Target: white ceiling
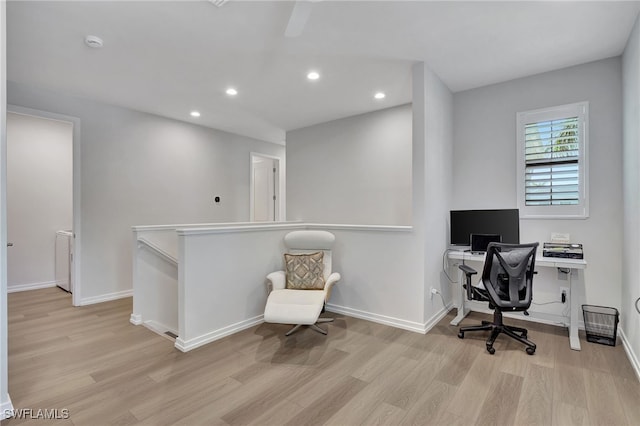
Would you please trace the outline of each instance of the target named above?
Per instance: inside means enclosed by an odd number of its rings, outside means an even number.
[[[455,92],[614,56],[621,54],[640,8],[638,1],[530,2],[324,1],[311,3],[311,13],[299,37],[287,38],[283,36],[295,2],[287,1],[231,1],[219,8],[206,1],[69,1],[8,1],[7,6],[7,71],[9,80],[263,139],[281,143],[287,130],[411,102],[411,65],[422,60]],[[105,46],[99,50],[90,49],[83,43],[85,35],[101,36]],[[311,68],[319,71],[322,78],[312,83],[305,78]],[[228,86],[237,87],[239,93],[234,99],[223,93]],[[383,101],[373,100],[373,94],[380,89],[388,95]],[[196,120],[188,113],[196,108],[202,115]]]

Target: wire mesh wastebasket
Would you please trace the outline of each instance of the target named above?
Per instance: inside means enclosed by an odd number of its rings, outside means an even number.
[[[584,320],[587,341],[612,346],[616,346],[617,328],[619,317],[619,313],[617,309],[610,307],[591,305],[582,305]]]

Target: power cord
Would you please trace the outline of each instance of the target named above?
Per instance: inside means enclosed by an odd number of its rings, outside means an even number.
[[[432,286],[431,291],[430,289],[432,296],[433,294],[437,294],[440,296],[443,306],[446,306],[446,304],[443,296],[440,291],[440,290],[437,289],[433,287]]]
[[[540,303],[532,302],[533,305],[541,306],[545,305],[556,304],[560,303],[560,304],[564,303],[561,301],[551,301],[547,302],[542,302]]]
[[[448,273],[447,268],[448,270],[447,255],[450,251],[453,251],[450,249],[446,249],[444,250],[442,260],[443,258],[442,264],[443,268],[443,272],[451,284],[452,283],[457,283],[457,280],[453,280]]]
[[[567,308],[564,309],[562,313],[563,316],[565,317],[569,317],[570,315],[570,308],[568,305]]]
[[[569,316],[570,308],[570,304],[569,304],[567,299],[564,300],[566,301],[558,300],[545,302],[541,302],[535,303],[537,302],[532,302],[532,305],[541,306],[545,305],[560,304],[566,305],[561,314],[563,316]]]

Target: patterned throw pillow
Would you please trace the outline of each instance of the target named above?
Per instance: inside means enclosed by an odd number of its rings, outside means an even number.
[[[323,274],[324,267],[323,262],[324,252],[317,252],[308,254],[284,254],[286,269],[286,289],[311,290],[322,290],[325,284]]]

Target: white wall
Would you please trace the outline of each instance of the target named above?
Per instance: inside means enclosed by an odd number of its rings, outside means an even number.
[[[424,307],[422,299],[424,274],[422,241],[415,229],[403,231],[352,230],[328,226],[325,228],[337,236],[332,258],[333,269],[341,274],[341,281],[334,287],[328,310],[411,330],[423,332],[431,326],[424,321]]]
[[[27,286],[50,285],[55,282],[55,231],[72,229],[72,153],[72,123],[46,119],[21,114],[9,113],[7,117],[7,206],[8,240],[14,244],[8,251],[8,290],[16,289]]]
[[[327,310],[337,312],[423,333],[447,313],[441,304],[429,321],[423,321],[423,252],[420,247],[423,242],[410,227],[383,227],[289,223],[274,224],[229,226],[217,226],[206,228],[178,229],[179,241],[179,337],[176,341],[176,348],[186,351],[261,322],[267,297],[266,274],[283,268],[282,254],[286,251],[282,240],[288,232],[298,229],[326,229],[336,235],[336,242],[332,252],[333,270],[343,276],[332,292]],[[146,321],[143,314],[137,323]]]
[[[259,152],[284,158],[284,147],[279,145],[139,112],[48,92],[8,82],[8,100],[10,104],[77,117],[81,123],[81,214],[82,230],[80,241],[82,249],[81,284],[81,303],[89,303],[124,295],[131,291],[132,262],[131,243],[131,226],[176,223],[248,221],[249,215],[249,176],[250,152]],[[217,195],[221,197],[221,203],[215,204],[212,198]]]
[[[622,277],[621,326],[629,347],[636,371],[640,379],[640,314],[636,311],[634,303],[640,296],[640,275],[637,268],[640,263],[640,108],[640,17],[636,23],[628,41],[623,57],[623,186],[624,190],[623,227],[623,270]]]
[[[332,223],[406,225],[411,223],[411,146],[412,136],[411,105],[406,105],[333,121],[287,132],[287,219]]]
[[[6,155],[6,79],[6,2],[0,2],[0,419],[7,417],[5,410],[13,409],[8,392],[8,376],[7,315],[7,306],[6,241]]]
[[[287,174],[288,218],[309,222],[367,224],[412,225],[412,230],[406,234],[376,234],[342,231],[337,232],[335,264],[342,269],[344,285],[336,287],[330,309],[383,322],[386,317],[389,323],[411,329],[428,328],[451,300],[451,287],[443,278],[441,261],[447,242],[447,221],[451,197],[453,117],[453,95],[433,72],[423,63],[413,67],[413,104],[334,121],[287,132]],[[429,291],[432,286],[443,293],[444,301],[438,296],[432,299]],[[404,274],[390,266],[407,262]]]
[[[442,255],[447,247],[448,238],[447,225],[451,203],[453,157],[453,95],[435,73],[422,63],[413,68],[413,126],[414,132],[413,165],[415,171],[413,179],[413,224],[422,235],[424,251],[424,304],[423,321],[428,322],[443,305],[443,300],[447,303],[451,302],[452,290],[442,271]],[[430,288],[439,289],[443,298],[432,296]]]
[[[341,223],[411,224],[413,228],[405,233],[361,232],[329,227],[336,235],[335,264],[343,275],[343,283],[335,288],[329,309],[410,329],[428,329],[451,300],[451,288],[442,278],[442,254],[447,244],[447,220],[451,196],[451,182],[453,95],[432,71],[422,63],[413,67],[413,104],[331,122],[289,132],[287,139],[288,181],[288,217],[308,222]],[[379,186],[377,170],[387,168],[382,174],[389,185],[382,200],[394,200],[402,214],[402,221],[373,197],[362,196],[363,191],[369,194]],[[430,298],[430,287],[442,290],[445,302],[438,296]],[[316,190],[321,182],[323,187],[315,193],[305,188]]]
[[[254,222],[234,222],[228,223],[177,225],[145,226],[133,226],[133,233],[132,248],[133,254],[133,311],[129,322],[137,325],[144,324],[160,334],[170,331],[178,335],[178,316],[179,312],[178,293],[178,280],[179,244],[177,231],[205,228],[228,228],[241,226],[245,229],[264,226],[264,223]],[[205,281],[209,282],[210,278],[205,277]],[[232,276],[230,280],[235,281]],[[210,264],[211,260],[206,261]]]
[[[617,57],[454,94],[454,163],[452,208],[456,209],[517,208],[516,179],[516,112],[588,100],[590,118],[589,129],[590,217],[585,220],[520,220],[521,241],[550,241],[550,232],[569,232],[572,241],[583,243],[588,267],[584,275],[586,294],[585,303],[619,307],[621,302],[622,256],[622,175],[621,171],[622,153],[622,101],[621,60]],[[539,276],[536,280],[536,301],[559,300],[559,286],[567,286],[567,282]]]
[[[287,230],[259,230],[255,228],[242,232],[212,230],[211,233],[197,231],[193,234],[179,232],[179,296],[180,306],[185,309],[179,308],[179,337],[176,342],[176,347],[187,350],[214,339],[261,322],[267,295],[266,275],[271,272],[282,269],[283,237]]]

